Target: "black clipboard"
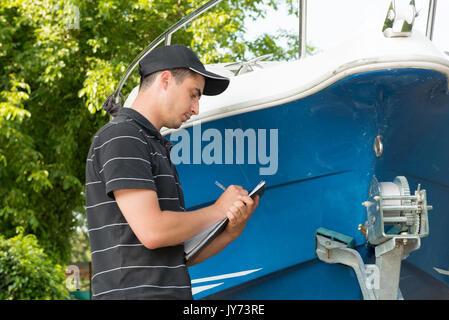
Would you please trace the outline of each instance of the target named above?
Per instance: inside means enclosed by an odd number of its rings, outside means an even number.
[[[207,245],[215,238],[224,231],[230,219],[225,218],[198,235],[190,239],[184,243],[185,258],[187,262],[194,256],[203,248]],[[263,180],[248,194],[253,200],[256,195],[262,196],[265,191],[265,181]]]

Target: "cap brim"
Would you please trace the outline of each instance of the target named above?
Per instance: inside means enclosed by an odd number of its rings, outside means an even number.
[[[191,67],[190,68],[191,70],[205,77],[205,84],[203,92],[203,96],[204,95],[212,96],[220,94],[226,90],[230,82],[230,79],[211,72],[204,70],[200,71]]]

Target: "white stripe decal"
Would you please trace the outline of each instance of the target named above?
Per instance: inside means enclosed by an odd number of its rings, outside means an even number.
[[[91,280],[98,275],[106,273],[123,269],[145,268],[164,268],[173,269],[183,267],[185,267],[185,264],[180,264],[182,265],[172,266],[130,266],[120,267],[103,271],[97,273],[92,276]]]
[[[256,269],[244,271],[233,273],[226,274],[209,277],[197,279],[192,280],[191,282],[192,284],[204,282],[219,280],[230,278],[239,277],[247,275],[258,271],[262,269],[263,268],[258,268],[260,269]]]
[[[435,267],[433,267],[434,270],[441,274],[449,276],[449,270],[445,270]]]
[[[194,295],[198,293],[206,290],[211,289],[218,286],[223,284],[223,282],[215,284],[214,284],[202,286],[192,287],[192,295]]]
[[[142,285],[138,286],[125,288],[122,288],[114,289],[98,293],[99,294],[94,294],[93,297],[117,291],[129,290],[134,289],[146,287],[151,288],[171,289],[175,288],[176,289],[181,289],[190,288],[190,286],[166,286],[148,285]]]

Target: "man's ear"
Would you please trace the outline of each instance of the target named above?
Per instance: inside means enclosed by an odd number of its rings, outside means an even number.
[[[159,77],[159,83],[164,90],[167,90],[169,84],[173,77],[170,71],[166,70],[162,71]]]

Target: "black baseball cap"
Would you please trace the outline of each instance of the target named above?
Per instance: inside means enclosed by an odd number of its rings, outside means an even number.
[[[227,78],[217,74],[207,71],[195,53],[190,49],[182,45],[176,44],[174,45],[158,47],[146,55],[139,63],[139,73],[142,78],[154,72],[178,68],[184,68],[189,69],[205,77],[205,84],[203,94],[211,96],[220,94],[228,87],[230,80]]]

